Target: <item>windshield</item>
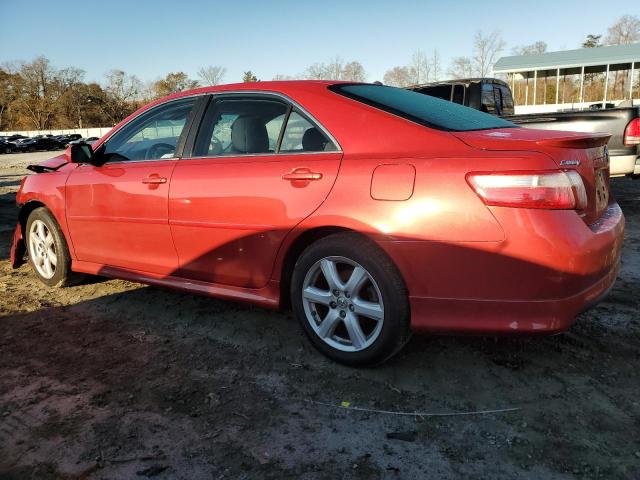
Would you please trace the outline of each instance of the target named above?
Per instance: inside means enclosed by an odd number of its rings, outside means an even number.
[[[436,129],[448,131],[466,131],[518,127],[510,122],[485,113],[444,100],[412,91],[388,86],[367,84],[338,84],[329,87],[332,91],[374,107],[417,123]]]

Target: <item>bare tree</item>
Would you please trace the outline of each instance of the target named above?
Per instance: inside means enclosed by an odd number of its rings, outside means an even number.
[[[219,85],[222,81],[226,73],[226,68],[220,66],[216,66],[210,65],[202,68],[198,71],[198,75],[201,80],[201,83],[205,86],[212,86]]]
[[[624,45],[634,43],[640,41],[640,18],[633,15],[623,15],[608,29],[608,33],[605,39],[605,44],[610,45]]]
[[[46,57],[40,56],[35,59],[31,62],[22,64],[19,70],[20,80],[18,87],[21,91],[19,96],[18,107],[26,117],[28,117],[31,124],[34,128],[40,130],[49,127],[55,111],[55,105],[56,99],[52,88],[55,75],[55,71]]]
[[[399,87],[405,87],[410,85],[413,83],[414,75],[410,67],[404,66],[397,66],[385,72],[383,79],[384,84],[387,85]]]
[[[106,80],[104,87],[105,97],[103,103],[103,109],[110,121],[114,124],[120,121],[133,111],[135,110],[136,105],[135,101],[142,91],[142,82],[134,75],[130,75],[121,70],[113,69],[104,76]]]
[[[440,77],[441,69],[441,64],[440,55],[437,49],[434,49],[430,62],[431,77],[434,81],[438,81]]]
[[[413,77],[411,83],[415,84],[419,84],[424,83],[429,81],[430,73],[430,65],[428,59],[426,55],[422,50],[418,50],[413,53],[411,61],[411,66],[410,71]]]
[[[303,76],[308,79],[325,80],[337,80],[364,81],[367,77],[363,66],[358,61],[352,61],[345,63],[338,55],[327,63],[315,63],[308,67]]]
[[[21,78],[14,64],[5,64],[0,69],[0,130],[6,130],[5,123],[7,126],[12,124],[12,105],[16,102],[20,95],[20,90]]]
[[[448,74],[455,79],[474,77],[474,69],[472,61],[469,57],[455,57],[452,61],[448,70]]]
[[[294,80],[298,79],[302,77],[301,75],[291,75],[281,74],[277,74],[273,76],[272,80],[275,81],[281,81]]]
[[[528,45],[524,45],[512,48],[512,53],[515,55],[522,55],[541,54],[547,52],[548,47],[546,42],[542,41],[538,41]]]
[[[493,68],[499,54],[504,50],[506,43],[502,38],[498,30],[486,35],[480,30],[474,35],[474,48],[473,63],[475,76],[484,77],[489,75]]]
[[[364,82],[366,79],[366,75],[363,65],[356,61],[352,61],[347,63],[342,67],[341,78],[343,80],[357,82]]]
[[[634,43],[640,40],[640,19],[632,15],[623,15],[608,29],[608,33],[605,42],[608,45],[625,45]],[[620,70],[615,70],[614,77],[612,84],[614,98],[619,90],[624,98],[627,88],[627,80],[628,74],[622,76]]]

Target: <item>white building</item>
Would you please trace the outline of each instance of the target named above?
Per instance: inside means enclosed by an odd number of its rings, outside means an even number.
[[[506,77],[513,90],[516,114],[547,112],[588,108],[592,105],[607,106],[616,106],[625,101],[634,100],[640,104],[640,43],[635,44],[590,48],[526,55],[501,57],[494,67],[494,75]]]

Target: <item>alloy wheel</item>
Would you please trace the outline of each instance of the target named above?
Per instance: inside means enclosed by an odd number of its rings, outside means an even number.
[[[380,290],[375,280],[367,270],[355,261],[341,256],[333,256],[320,259],[308,271],[303,282],[302,293],[303,307],[307,320],[318,337],[332,347],[345,352],[354,352],[364,350],[375,342],[381,332],[384,320],[384,306]]]
[[[34,220],[30,226],[29,235],[29,254],[32,259],[33,264],[38,273],[46,279],[50,279],[54,276],[58,260],[54,238],[52,233],[45,223],[40,220]]]

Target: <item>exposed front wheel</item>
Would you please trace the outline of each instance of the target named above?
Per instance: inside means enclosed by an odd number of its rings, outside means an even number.
[[[303,328],[313,343],[321,352],[339,362],[351,365],[369,365],[382,362],[398,351],[409,338],[409,310],[407,292],[397,269],[383,251],[369,240],[356,234],[347,233],[329,236],[309,246],[297,261],[293,274],[291,291],[293,308]]]
[[[84,276],[72,272],[70,256],[66,241],[53,215],[45,207],[35,209],[29,216],[26,225],[26,242],[30,264],[40,280],[48,286],[56,287],[70,285],[79,281]]]

